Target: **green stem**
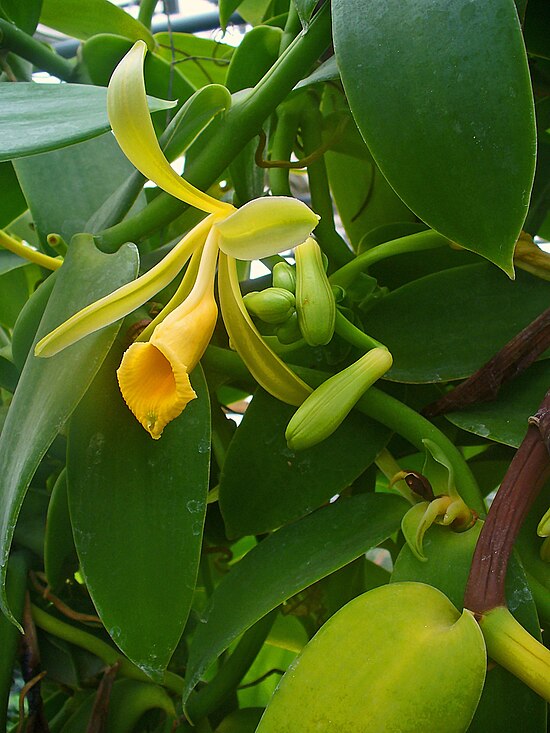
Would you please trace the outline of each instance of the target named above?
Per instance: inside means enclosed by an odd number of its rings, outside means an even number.
[[[301,22],[295,6],[294,2],[289,3],[289,10],[279,50],[279,55],[281,55],[288,47],[302,29]]]
[[[365,333],[353,324],[337,309],[335,323],[335,332],[342,338],[352,345],[364,351],[367,351],[373,348],[381,348],[388,349],[385,345]]]
[[[141,681],[152,682],[151,678],[114,648],[100,639],[76,627],[66,623],[50,615],[35,605],[31,605],[33,619],[37,627],[61,639],[88,651],[98,657],[108,666],[119,663],[119,674],[125,677]],[[163,683],[164,687],[178,695],[182,694],[184,687],[184,679],[171,672],[166,672]]]
[[[8,49],[19,56],[31,62],[37,67],[65,81],[70,81],[74,71],[74,64],[53,51],[47,46],[30,36],[11,23],[0,18],[0,47]]]
[[[307,167],[312,208],[321,218],[314,233],[326,255],[329,257],[330,265],[335,266],[341,266],[353,261],[353,254],[341,236],[337,233],[334,222],[333,203],[330,190],[324,156],[320,157]],[[322,116],[316,103],[310,96],[310,103],[304,110],[301,121],[301,129],[304,151],[306,157],[323,146],[322,133]]]
[[[140,0],[139,6],[138,19],[146,28],[150,29],[152,20],[157,2],[157,0]]]
[[[348,287],[359,274],[375,263],[388,257],[410,252],[437,248],[450,245],[450,240],[432,230],[427,230],[381,244],[365,252],[346,264],[330,276],[331,284],[340,286],[344,288]]]
[[[234,691],[250,667],[263,645],[271,629],[277,611],[273,611],[261,619],[245,632],[234,651],[211,682],[195,693],[191,695],[185,706],[185,714],[191,722],[199,721],[218,709],[229,695]]]
[[[299,128],[299,119],[302,102],[299,98],[292,98],[280,106],[271,147],[271,159],[289,161],[293,151],[295,139]],[[269,180],[272,193],[278,196],[292,196],[289,181],[290,168],[271,167],[269,171]]]
[[[263,122],[283,100],[330,43],[330,17],[328,2],[318,13],[306,32],[301,33],[258,84],[248,95],[229,110],[223,124],[186,170],[186,180],[202,190],[207,190],[251,139],[256,136]],[[173,220],[183,212],[187,205],[164,193],[160,195],[139,213],[102,232],[96,239],[98,246],[104,251],[113,252],[126,241],[137,241]]]
[[[482,494],[468,465],[459,451],[449,439],[433,424],[410,407],[389,395],[372,386],[355,405],[357,409],[373,419],[379,422],[406,439],[421,452],[425,452],[424,439],[430,439],[444,451],[452,466],[459,493],[469,507],[481,515],[485,515],[486,510]],[[213,371],[221,372],[239,380],[250,381],[250,375],[237,354],[226,349],[209,346],[203,358],[203,364]],[[292,370],[302,379],[313,388],[317,387],[331,375],[317,370],[291,365]]]

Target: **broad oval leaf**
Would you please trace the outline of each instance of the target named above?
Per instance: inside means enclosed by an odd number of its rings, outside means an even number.
[[[133,416],[121,397],[115,373],[121,358],[121,348],[113,349],[75,413],[69,428],[67,472],[69,504],[76,547],[87,586],[95,606],[109,634],[122,651],[147,674],[160,681],[185,625],[192,599],[200,554],[209,472],[210,416],[208,394],[200,367],[193,372],[192,381],[198,396],[166,429],[161,440],[153,441]]]
[[[184,696],[185,701],[207,667],[242,633],[270,611],[288,598],[351,561],[395,532],[409,505],[399,497],[386,494],[366,494],[338,501],[291,525],[286,526],[267,538],[245,556],[217,586],[204,613],[203,623],[198,627],[190,647]]]
[[[101,364],[119,328],[119,324],[114,324],[82,340],[50,359],[40,359],[31,354],[25,364],[0,437],[0,473],[2,480],[0,495],[0,604],[2,612],[12,619],[5,591],[6,564],[18,515],[29,484],[41,459],[88,387]],[[54,287],[39,327],[35,342],[80,309],[133,279],[137,275],[138,257],[135,245],[125,245],[113,256],[97,251],[90,235],[77,235],[73,240],[63,266],[57,271]]]
[[[64,147],[99,135],[110,130],[106,104],[107,88],[78,84],[39,84],[31,82],[2,85],[0,96],[0,162]],[[150,111],[164,110],[173,107],[175,103],[149,98]]]
[[[521,29],[513,0],[439,0],[436,4],[421,0],[373,2],[358,0],[333,0],[334,43],[341,75],[354,117],[382,172],[404,201],[425,222],[445,236],[492,261],[511,275],[513,248],[526,215],[534,173],[536,146],[533,100]]]
[[[229,447],[220,479],[220,508],[226,524],[228,534],[232,537],[269,531],[312,511],[349,486],[373,461],[390,437],[389,429],[353,411],[333,434],[319,445],[296,453],[287,447],[285,429],[295,410],[259,389],[256,393]]]
[[[476,371],[514,336],[548,307],[550,288],[547,282],[520,271],[513,283],[502,273],[485,262],[446,270],[416,280],[394,291],[373,307],[364,318],[365,331],[386,345],[394,357],[392,369],[384,376],[388,379],[403,382],[436,382],[464,378]]]

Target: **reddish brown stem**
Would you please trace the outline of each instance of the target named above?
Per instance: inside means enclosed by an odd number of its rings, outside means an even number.
[[[518,533],[527,513],[550,473],[550,454],[547,446],[550,438],[550,390],[535,416],[530,418],[527,433],[513,459],[489,511],[475,549],[465,594],[464,606],[480,616],[494,607],[506,605],[505,594],[505,580],[509,558]]]
[[[490,401],[496,398],[502,385],[516,377],[531,365],[550,345],[550,307],[522,330],[501,349],[498,353],[476,372],[446,395],[424,408],[423,413],[426,417],[433,417],[450,411],[463,409],[474,403]]]

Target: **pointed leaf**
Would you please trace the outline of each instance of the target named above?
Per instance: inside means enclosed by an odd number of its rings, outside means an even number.
[[[44,566],[48,584],[55,592],[65,581],[73,576],[78,567],[78,560],[75,547],[69,511],[67,485],[66,470],[64,469],[59,476],[53,488],[48,506],[44,547]]]
[[[199,559],[208,484],[210,434],[208,395],[200,367],[193,372],[192,383],[198,395],[177,419],[167,426],[160,440],[154,442],[133,416],[122,400],[115,373],[121,358],[121,348],[114,348],[71,420],[68,447],[68,473],[69,503],[75,540],[83,574],[93,601],[106,628],[115,642],[128,657],[148,674],[160,680],[182,633],[192,600]]]
[[[0,108],[0,161],[5,161],[67,146],[99,135],[110,130],[106,106],[107,92],[106,88],[80,84],[42,84],[22,82],[15,84],[5,84],[2,89],[2,104]],[[168,109],[174,106],[173,102],[148,98],[151,111]]]
[[[421,219],[445,236],[489,259],[511,275],[513,248],[526,215],[534,173],[536,142],[532,93],[519,20],[512,0],[486,0],[482,3],[465,0],[439,0],[436,4],[418,0],[365,3],[361,0],[333,0],[334,44],[344,87],[358,125],[384,175],[406,203]]]
[[[2,479],[0,498],[0,604],[3,613],[10,616],[5,590],[6,563],[16,522],[27,488],[42,457],[91,382],[112,342],[119,326],[116,324],[91,336],[49,360],[28,356],[0,438],[0,472]],[[95,248],[90,235],[78,235],[73,241],[63,266],[57,272],[54,288],[38,330],[38,337],[46,334],[82,307],[135,277],[138,264],[137,251],[133,245],[124,245],[115,256],[101,253]]]
[[[380,494],[367,494],[336,502],[301,520],[280,530],[263,541],[246,555],[217,586],[204,613],[204,623],[199,625],[190,648],[186,679],[185,700],[206,669],[233,640],[283,601],[351,561],[395,532],[409,504],[398,497]]]
[[[27,204],[11,162],[8,161],[0,163],[0,189],[2,192],[2,205],[0,213],[0,228],[5,227],[27,209]]]

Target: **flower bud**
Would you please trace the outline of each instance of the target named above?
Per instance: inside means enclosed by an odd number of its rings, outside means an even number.
[[[324,382],[300,406],[288,424],[285,435],[289,448],[293,450],[303,450],[315,445],[331,435],[339,426],[365,391],[391,367],[392,359],[390,352],[383,348],[377,348],[370,351],[353,364]]]
[[[291,317],[287,319],[284,323],[277,328],[276,335],[280,343],[286,345],[294,343],[303,338],[299,327],[297,314],[295,311]]]
[[[215,225],[219,235],[219,246],[223,252],[238,259],[247,260],[258,259],[290,249],[305,241],[317,224],[319,218],[305,203],[290,197],[264,197],[249,202]]]
[[[327,344],[332,338],[334,331],[336,311],[336,306],[333,292],[324,268],[322,254],[319,246],[314,239],[309,238],[295,249],[296,265],[296,305],[300,328],[306,342],[311,346],[318,346]]]
[[[274,267],[272,272],[273,286],[278,288],[282,288],[294,294],[296,290],[296,273],[294,267],[285,262],[278,262]]]
[[[293,294],[287,290],[281,288],[273,287],[260,292],[253,292],[244,296],[243,300],[249,313],[267,323],[272,324],[280,324],[285,322],[295,311],[295,298]]]

